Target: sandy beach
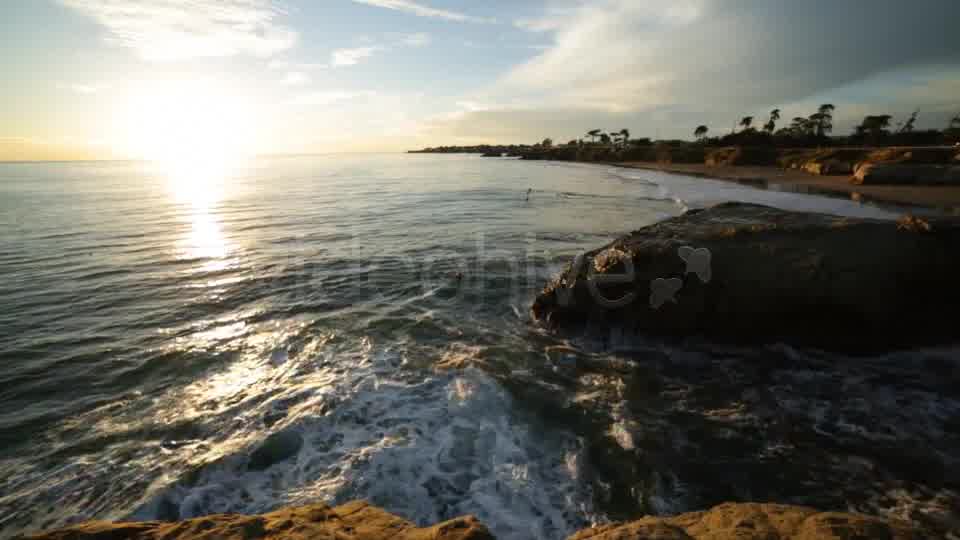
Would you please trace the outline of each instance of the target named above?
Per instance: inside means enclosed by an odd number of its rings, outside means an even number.
[[[854,200],[871,200],[899,204],[941,208],[955,214],[960,214],[960,186],[898,186],[894,185],[872,186],[860,186],[849,183],[847,176],[815,176],[801,171],[768,166],[711,167],[704,164],[665,164],[646,162],[619,162],[616,166],[655,170],[664,172],[751,184],[775,186],[802,193],[824,193],[848,194]]]

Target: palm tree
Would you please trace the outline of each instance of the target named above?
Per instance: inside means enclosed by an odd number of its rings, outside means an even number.
[[[601,144],[610,144],[611,140],[611,138],[609,134],[605,133],[600,133],[600,140]]]
[[[960,114],[957,114],[956,116],[951,119],[950,124],[948,129],[960,129]]]
[[[599,129],[595,129],[588,131],[586,135],[591,138],[591,142],[596,142],[596,138],[601,134],[601,130]]]
[[[918,115],[920,111],[914,111],[905,123],[899,128],[898,133],[909,133],[913,132]]]
[[[629,141],[630,133],[630,131],[626,128],[624,128],[620,130],[619,134],[621,138],[623,146],[626,147]]]
[[[706,125],[700,125],[694,130],[694,135],[697,140],[701,140],[706,137],[707,133],[708,133],[709,129]]]
[[[822,126],[826,122],[825,118],[823,114],[818,112],[813,114],[809,116],[807,124],[808,129],[814,133],[819,137],[822,137],[824,129]]]
[[[892,118],[890,115],[872,115],[864,118],[863,122],[856,129],[856,134],[862,136],[868,135],[874,143],[883,135],[888,134],[887,129]]]
[[[822,138],[832,131],[832,122],[833,116],[832,114],[835,109],[834,104],[824,104],[819,107],[818,112],[809,118],[815,122],[817,136]]]
[[[792,121],[791,125],[789,129],[792,134],[796,136],[801,136],[807,134],[810,125],[810,121],[806,118],[800,117],[795,117]]]
[[[771,134],[775,131],[776,127],[776,122],[780,120],[780,109],[774,109],[770,114],[769,120],[764,126],[764,131],[765,131]]]
[[[751,127],[754,117],[752,116],[747,116],[742,118],[739,124],[740,126],[744,128],[744,130],[749,130]]]

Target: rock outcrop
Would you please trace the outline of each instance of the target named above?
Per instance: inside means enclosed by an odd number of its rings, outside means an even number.
[[[960,185],[960,167],[955,166],[955,159],[958,154],[958,149],[953,147],[903,148],[895,147],[872,151],[861,161],[854,166],[851,182],[858,185]]]
[[[960,185],[960,172],[955,165],[959,149],[951,147],[893,147],[877,149],[871,148],[850,148],[843,147],[822,149],[789,149],[779,150],[778,165],[784,168],[798,169],[814,175],[838,175],[851,176],[851,183],[859,185]]]
[[[724,504],[707,511],[690,513],[670,518],[649,517],[629,523],[608,525],[582,531],[572,536],[570,540],[818,540],[878,539],[891,540],[918,540],[925,537],[907,525],[855,514],[818,512],[811,508],[771,504]]]
[[[473,517],[457,518],[428,528],[419,528],[403,519],[359,501],[332,508],[321,504],[303,507],[284,509],[258,516],[234,515],[215,515],[178,522],[150,522],[128,523],[90,522],[72,527],[25,537],[24,540],[261,540],[493,540],[491,533]],[[726,503],[707,511],[688,513],[673,517],[647,517],[632,522],[606,525],[580,531],[568,540],[839,540],[856,539],[919,540],[927,537],[907,524],[862,515],[817,511],[811,508],[772,504]]]
[[[960,167],[956,166],[925,164],[875,163],[858,164],[851,182],[858,185],[882,185],[886,184],[899,185],[960,185]]]
[[[892,221],[868,220],[787,211],[754,204],[726,203],[704,210],[692,211],[633,232],[601,248],[579,256],[537,296],[531,311],[537,320],[553,329],[607,333],[613,328],[626,333],[681,336],[698,335],[726,342],[786,342],[815,345],[834,350],[865,351],[958,340],[952,314],[960,299],[957,277],[960,273],[960,219],[929,220],[926,227],[905,228]]]
[[[707,166],[715,167],[738,166],[768,166],[776,164],[779,153],[777,149],[770,147],[730,147],[713,149],[707,152],[704,162]]]
[[[803,168],[806,173],[822,176],[835,175],[850,175],[853,171],[853,163],[837,160],[826,160],[824,161],[812,161],[804,164]]]
[[[871,151],[866,149],[846,148],[831,148],[829,149],[794,149],[780,150],[777,164],[786,169],[799,169],[811,174],[822,176],[831,175],[851,175],[854,171],[855,164],[865,160],[870,156]]]
[[[414,524],[361,501],[356,501],[332,508],[322,504],[280,510],[258,516],[236,515],[214,515],[177,522],[145,522],[127,523],[89,522],[72,527],[25,537],[30,540],[117,540],[126,539],[149,540],[260,540],[492,540],[494,536],[473,516],[457,518],[428,528],[418,528]]]

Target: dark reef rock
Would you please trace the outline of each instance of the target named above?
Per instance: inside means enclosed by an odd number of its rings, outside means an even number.
[[[953,166],[922,164],[916,165],[892,163],[868,163],[858,165],[851,183],[859,185],[956,185],[960,184],[960,167]]]
[[[577,258],[537,296],[531,311],[536,319],[554,329],[606,332],[614,328],[620,331],[673,336],[697,335],[726,342],[791,342],[859,352],[919,344],[957,342],[955,311],[960,295],[960,219],[931,220],[923,227],[903,227],[892,221],[858,219],[787,211],[754,204],[726,203],[704,210],[692,211],[639,230]]]
[[[248,467],[251,470],[264,470],[275,464],[286,460],[298,454],[303,444],[303,440],[300,434],[293,431],[281,431],[268,437],[251,455]]]

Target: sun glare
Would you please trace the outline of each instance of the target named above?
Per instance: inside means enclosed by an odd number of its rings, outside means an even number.
[[[207,205],[215,200],[217,192],[254,152],[257,129],[256,112],[252,104],[231,91],[210,82],[200,81],[173,81],[143,85],[133,93],[122,114],[121,121],[125,128],[124,144],[128,153],[147,160],[167,178],[176,198],[199,205]]]
[[[216,206],[230,182],[254,153],[257,128],[256,108],[232,91],[211,82],[182,80],[143,84],[134,88],[128,101],[116,110],[121,143],[118,149],[127,154],[146,160],[150,169],[163,178],[174,200],[189,207],[182,215],[188,220],[189,232],[177,242],[178,257],[215,259],[200,267],[202,271],[216,270],[230,261],[223,260],[231,250],[221,228]]]

